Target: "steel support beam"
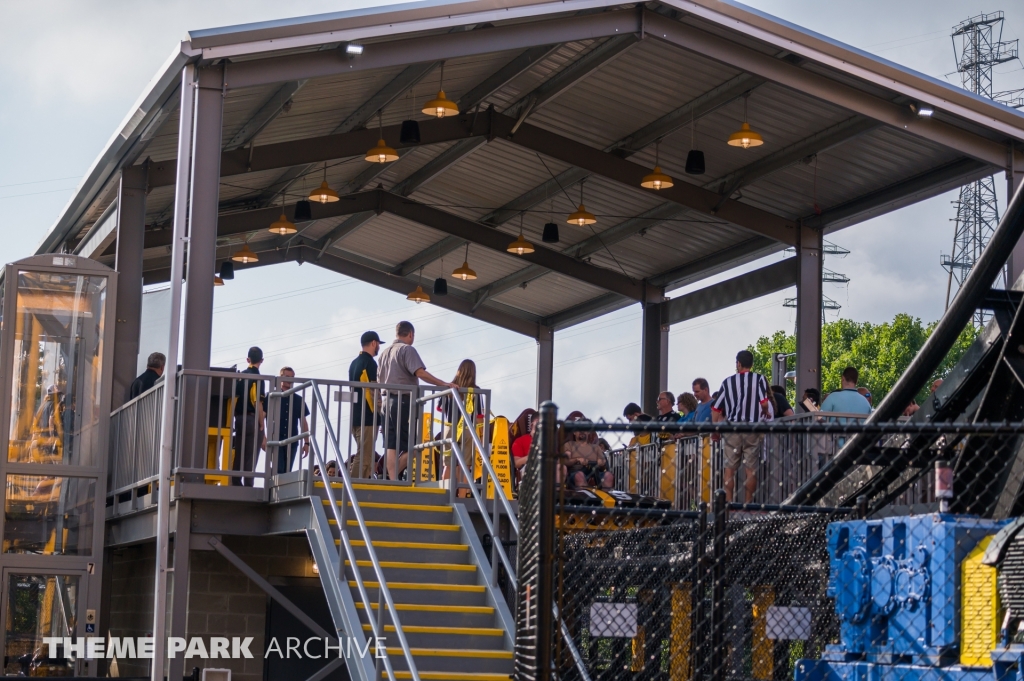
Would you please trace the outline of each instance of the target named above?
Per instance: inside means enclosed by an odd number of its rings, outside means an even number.
[[[646,413],[653,415],[657,414],[657,395],[667,389],[668,365],[668,340],[669,326],[662,323],[663,314],[664,296],[659,292],[650,292],[643,308],[641,351],[641,389],[642,407]]]
[[[662,310],[661,324],[668,326],[711,313],[794,286],[797,282],[797,258],[789,258],[781,261],[690,293],[668,300],[660,306]]]
[[[738,190],[764,177],[815,155],[826,151],[879,127],[880,123],[874,120],[857,117],[853,117],[816,133],[808,137],[764,157],[706,185],[718,193],[724,198],[729,198]]]
[[[610,38],[567,66],[508,107],[502,115],[514,121],[510,130],[515,130],[516,126],[537,110],[577,84],[603,66],[611,62],[639,40],[633,33]],[[484,140],[464,140],[451,147],[395,187],[394,192],[406,196],[482,146]],[[395,268],[395,272],[405,276],[433,261],[440,248],[446,247],[452,250],[464,244],[462,240],[451,241],[445,240],[440,244],[427,248]],[[494,111],[492,107],[488,112],[489,121],[493,121]]]
[[[537,342],[537,365],[536,388],[537,406],[552,399],[553,385],[553,352],[554,330],[549,327],[541,326],[539,330]]]
[[[173,549],[173,568],[171,592],[171,607],[170,636],[182,638],[187,637],[187,618],[190,570],[189,565],[191,536],[192,502],[187,499],[180,498],[176,501],[175,530]],[[177,655],[168,661],[168,679],[183,678],[185,661],[183,656]]]
[[[822,231],[802,226],[800,233],[800,241],[796,248],[797,318],[796,327],[796,393],[799,398],[808,388],[821,389],[821,361],[823,309],[822,304]]]
[[[507,234],[435,208],[421,204],[406,198],[382,192],[382,209],[388,212],[504,254],[511,239]],[[642,299],[642,285],[626,276],[604,268],[599,268],[542,247],[537,247],[534,253],[518,256],[524,261],[537,264],[565,275],[636,300]]]
[[[1007,206],[1015,194],[1024,183],[1024,164],[1017,166],[1014,162],[1014,152],[1016,144],[1011,141],[1007,146],[1007,163],[1005,171],[1005,175],[1007,186]],[[1008,288],[1016,282],[1024,271],[1024,238],[1014,246],[1007,263],[1007,284]]]
[[[921,174],[871,192],[844,203],[825,209],[821,215],[809,215],[802,219],[803,224],[830,232],[921,201],[993,173],[991,167],[973,159],[962,158]]]
[[[280,56],[232,63],[229,70],[229,87],[235,89],[350,73],[506,51],[634,33],[639,34],[643,29],[638,10],[626,9],[491,27],[487,29],[396,40],[369,44],[362,55],[351,59],[337,51],[313,52]]]
[[[604,151],[622,158],[627,158],[692,121],[699,119],[757,87],[765,81],[741,74],[701,95],[605,148]],[[589,172],[577,167],[571,167],[481,218],[479,222],[497,226],[568,188],[590,176]],[[493,285],[478,297],[479,301],[542,275],[536,268],[527,268],[529,272],[514,273],[499,285]],[[460,247],[463,242],[447,237],[413,257],[410,262],[428,264],[432,253],[438,258]],[[608,243],[618,240],[613,234],[629,235],[645,227],[652,227],[658,223],[647,219],[640,224],[628,220],[601,233],[600,239]],[[674,204],[665,204],[647,213],[663,213],[668,220],[685,212]],[[638,225],[636,230],[630,230],[634,225]],[[575,257],[584,257],[577,253]]]
[[[223,94],[221,88],[200,87],[196,91],[189,211],[189,236],[187,266],[182,365],[185,369],[210,370],[213,300],[213,280],[216,265],[215,254],[217,235],[223,108]],[[224,66],[210,68],[223,78]],[[174,367],[174,358],[169,358],[169,365]]]
[[[697,27],[672,20],[645,9],[644,14],[645,34],[805,94],[830,103],[952,149],[997,168],[1004,168],[1006,150],[1002,143],[990,140],[932,117],[917,116],[908,107],[858,89],[834,79],[729,40]]]
[[[641,180],[651,169],[626,160],[622,159],[582,143],[528,124],[523,124],[509,140],[513,143],[586,170],[594,174],[616,182],[639,191],[655,191],[639,189]],[[728,200],[720,201],[720,197],[712,191],[683,182],[677,182],[674,186],[656,192],[660,198],[673,202],[705,215],[711,215],[756,233],[790,245],[796,242],[796,226],[794,222],[763,210],[737,201]],[[717,211],[711,212],[720,203]]]
[[[247,145],[284,110],[295,94],[302,88],[306,80],[288,82],[277,89],[257,111],[232,137],[224,146],[224,151],[230,151]]]
[[[113,381],[110,409],[117,409],[128,399],[129,389],[136,375],[139,349],[143,282],[143,259],[147,186],[147,164],[126,167],[121,172],[118,189],[117,230],[115,269],[118,273],[114,338],[114,364],[112,368]]]

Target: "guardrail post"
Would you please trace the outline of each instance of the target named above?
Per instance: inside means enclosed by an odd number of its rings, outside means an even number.
[[[555,502],[554,495],[558,449],[557,436],[557,406],[548,400],[541,405],[538,425],[540,465],[537,485],[539,493],[538,503],[539,577],[537,588],[537,681],[549,681],[552,677],[553,655],[553,618],[554,576],[553,565],[555,530]]]
[[[713,503],[714,520],[712,554],[711,643],[711,681],[725,681],[727,673],[726,660],[728,653],[725,643],[725,613],[728,606],[725,597],[725,586],[726,564],[725,566],[727,504],[724,490],[720,489],[715,491]]]
[[[694,591],[697,605],[694,609],[694,623],[690,630],[694,632],[694,649],[695,656],[698,661],[696,672],[696,679],[706,679],[708,675],[709,650],[707,650],[709,638],[708,633],[707,591],[709,579],[709,566],[706,551],[708,523],[708,506],[707,502],[701,502],[699,506],[698,531],[694,549],[694,562],[696,575]]]

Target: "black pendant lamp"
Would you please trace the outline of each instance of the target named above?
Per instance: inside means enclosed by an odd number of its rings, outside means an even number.
[[[400,132],[400,143],[403,145],[415,145],[421,142],[419,123],[411,118],[402,122]],[[412,94],[412,112],[415,113],[415,98]]]
[[[685,173],[693,175],[701,175],[705,173],[705,160],[704,153],[695,148],[695,123],[693,110],[691,107],[691,149],[688,153],[685,166]]]
[[[230,280],[234,279],[234,266],[232,261],[229,259],[222,262],[219,272],[220,278],[224,280]]]
[[[433,287],[433,294],[437,296],[444,296],[448,294],[448,283],[444,276],[444,272],[443,257],[441,257],[440,276],[434,280]]]
[[[300,200],[295,204],[294,219],[294,223],[303,222],[312,220],[311,207],[311,203],[307,200]]]
[[[543,228],[542,239],[543,243],[559,243],[559,233],[558,224],[554,222],[552,217],[549,214],[549,222],[545,224]]]

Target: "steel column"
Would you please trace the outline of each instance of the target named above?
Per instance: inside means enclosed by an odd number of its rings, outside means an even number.
[[[662,324],[664,294],[662,290],[653,293],[649,292],[643,307],[641,353],[641,388],[642,406],[645,412],[652,415],[657,414],[657,398],[659,393],[666,389],[668,372],[668,326]]]
[[[147,164],[122,169],[118,188],[117,233],[115,267],[118,273],[114,341],[113,386],[111,394],[111,409],[115,409],[122,405],[127,399],[130,386],[136,374],[139,349],[143,279],[143,258],[147,184]]]
[[[553,383],[553,352],[554,330],[549,327],[541,327],[539,331],[537,353],[537,373],[536,382],[537,404],[541,404],[552,399]]]
[[[820,367],[821,363],[822,299],[822,232],[802,225],[799,231],[799,242],[796,248],[797,274],[796,375],[796,393],[799,398],[807,388],[821,389]]]
[[[175,527],[173,550],[173,575],[171,592],[170,621],[170,636],[183,638],[187,636],[187,609],[188,599],[191,516],[191,500],[179,498],[176,502]],[[178,679],[184,676],[185,659],[183,655],[177,655],[168,662],[168,679]]]
[[[189,217],[189,239],[182,365],[187,369],[209,370],[210,366],[213,300],[213,279],[216,267],[215,255],[217,234],[223,107],[223,89],[202,86],[196,89],[195,112]],[[217,67],[222,80],[224,67]]]
[[[1007,187],[1007,196],[1006,201],[1008,205],[1021,186],[1024,179],[1024,168],[1017,169],[1014,164],[1014,153],[1015,143],[1011,142],[1007,149],[1007,166],[1005,172]],[[1012,250],[1007,263],[1007,288],[1012,287],[1024,271],[1024,239],[1020,239]]]

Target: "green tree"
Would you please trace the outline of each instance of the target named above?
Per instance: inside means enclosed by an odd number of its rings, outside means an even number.
[[[826,393],[839,389],[842,371],[848,366],[857,367],[860,373],[860,385],[866,387],[872,394],[873,402],[876,406],[893,387],[936,326],[937,321],[925,326],[919,318],[900,313],[890,322],[875,324],[844,319],[825,323],[822,330],[822,391]],[[795,353],[796,344],[794,335],[779,331],[770,336],[760,337],[750,349],[755,355],[755,370],[770,376],[772,353]],[[918,402],[926,398],[932,381],[946,376],[978,336],[979,330],[969,325],[960,335],[949,353],[917,396]],[[795,398],[795,387],[790,383],[788,390],[791,399]]]

